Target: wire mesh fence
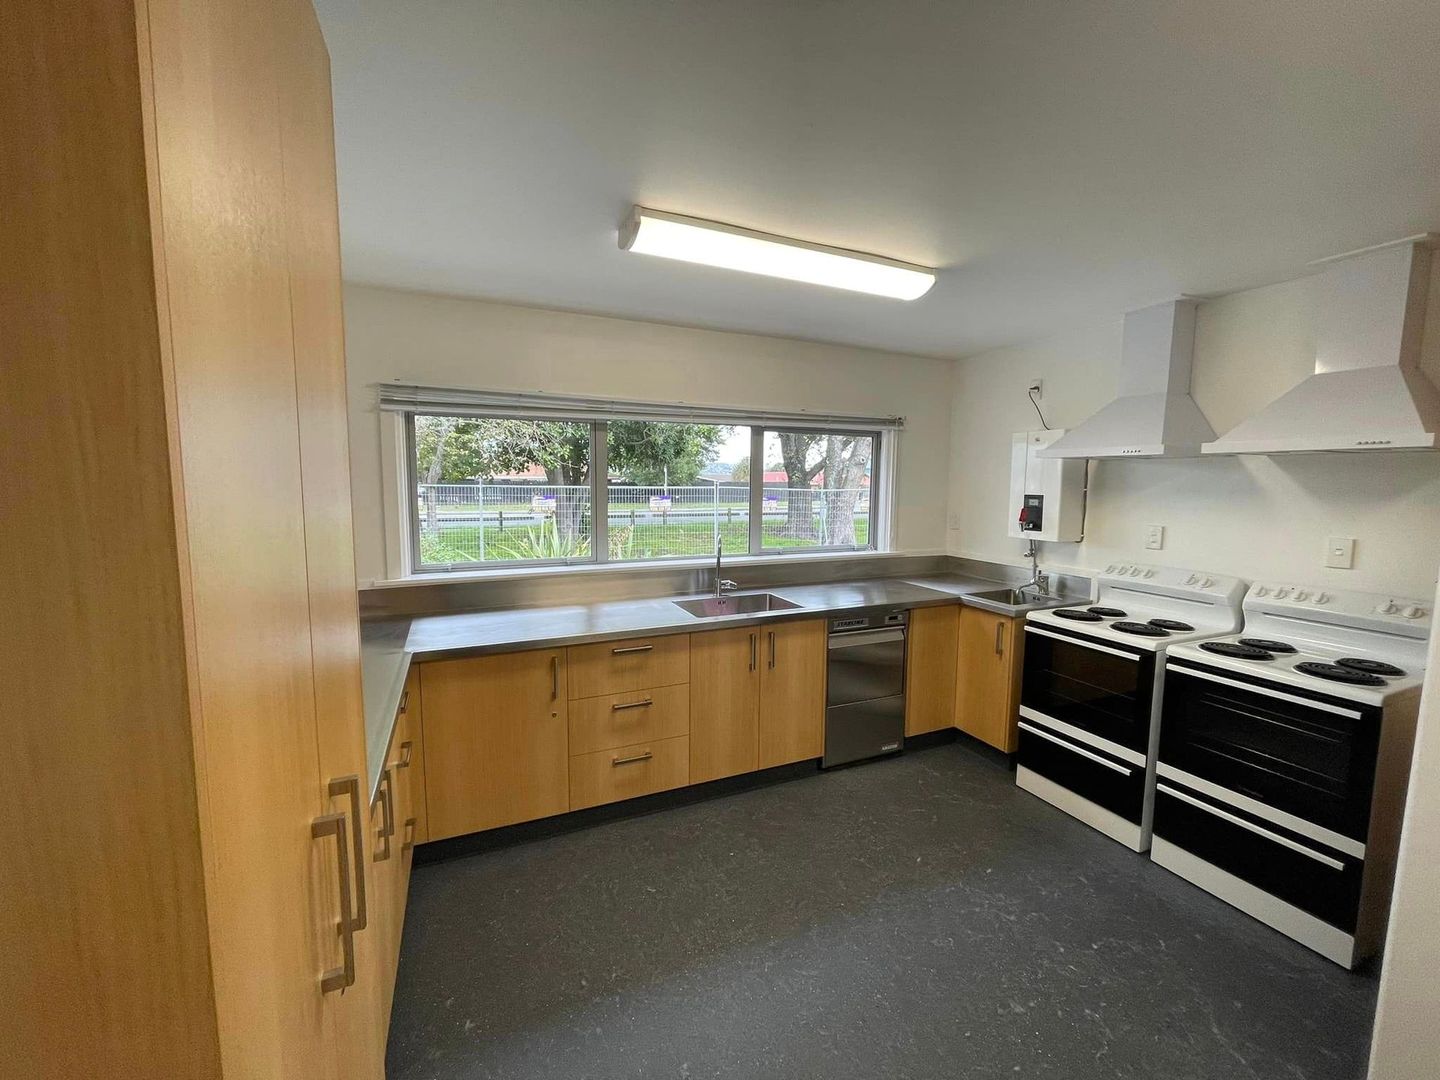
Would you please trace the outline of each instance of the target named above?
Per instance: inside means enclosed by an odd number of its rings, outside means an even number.
[[[592,560],[595,525],[590,486],[466,483],[417,485],[417,512],[420,565],[432,567],[477,562]],[[718,541],[727,555],[748,553],[751,511],[749,485],[716,483],[701,485],[608,485],[605,514],[609,561],[713,555]],[[771,549],[802,547],[865,547],[869,540],[870,509],[867,489],[791,488],[765,485],[761,511],[762,548]]]

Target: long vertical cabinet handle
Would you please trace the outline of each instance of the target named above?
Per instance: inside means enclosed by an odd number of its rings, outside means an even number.
[[[773,671],[776,666],[776,633],[772,630],[768,632],[769,655],[768,662],[768,668]]]
[[[383,823],[378,837],[384,841],[383,849],[375,851],[374,862],[381,862],[388,860],[392,854],[390,842],[395,833],[393,798],[393,777],[392,766],[387,766],[382,775],[379,791],[383,816]]]
[[[344,812],[338,812],[320,816],[312,820],[312,840],[334,835],[336,842],[338,877],[341,913],[337,928],[342,943],[343,959],[341,967],[325,971],[321,978],[322,994],[347,988],[355,984],[354,918],[352,908],[349,847]]]
[[[365,827],[361,812],[361,788],[359,775],[352,775],[330,780],[328,791],[331,797],[349,796],[349,815],[351,825],[354,875],[354,891],[355,907],[353,925],[355,931],[363,931],[368,926],[368,911],[366,885],[364,869],[364,839]]]
[[[753,672],[757,669],[757,642],[758,634],[752,632],[749,635],[750,657],[749,662],[749,670]]]
[[[1003,622],[997,621],[996,628],[994,652],[997,656],[1004,656],[1003,636],[1005,627]]]
[[[550,659],[551,667],[551,680],[552,682],[551,695],[551,701],[558,699],[558,654],[552,654]]]

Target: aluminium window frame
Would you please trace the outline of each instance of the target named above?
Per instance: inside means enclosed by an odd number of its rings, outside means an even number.
[[[583,558],[514,560],[425,564],[421,563],[419,487],[414,417],[458,415],[484,417],[478,412],[450,413],[437,403],[388,413],[396,421],[382,430],[382,484],[398,486],[398,500],[386,499],[392,510],[386,514],[386,566],[394,580],[462,574],[481,576],[494,573],[554,569],[590,570],[600,567],[631,567],[709,563],[710,555],[677,554],[641,559],[613,559],[609,558],[608,516],[609,483],[608,468],[608,421],[591,416],[561,417],[552,413],[528,417],[511,413],[504,418],[587,424],[590,430],[590,556]],[[787,433],[798,429],[757,419],[749,424],[737,420],[728,426],[749,427],[751,448],[748,505],[749,534],[746,553],[727,556],[732,560],[789,558],[816,555],[851,555],[890,550],[893,530],[893,493],[900,428],[830,426],[800,429],[829,434],[872,438],[867,539],[865,544],[765,547],[763,534],[764,440],[767,433]],[[674,419],[657,419],[651,422],[705,423],[676,408]],[[656,412],[663,415],[665,407],[656,405]]]

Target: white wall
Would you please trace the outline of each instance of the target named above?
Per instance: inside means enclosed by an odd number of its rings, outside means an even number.
[[[1056,567],[1092,569],[1123,560],[1200,568],[1250,579],[1269,577],[1429,599],[1434,589],[1440,553],[1440,453],[1365,453],[1154,461],[1103,461],[1093,464],[1086,540],[1081,544],[1043,544],[1042,560]],[[1074,426],[1114,397],[1122,323],[1118,316],[1036,343],[993,351],[959,362],[955,369],[949,547],[954,554],[1018,563],[1025,543],[1007,538],[1008,436],[1039,425],[1024,390],[1032,377],[1044,378],[1043,408],[1051,427]],[[1313,297],[1309,279],[1224,296],[1199,306],[1192,387],[1195,398],[1216,430],[1222,433],[1298,382],[1313,370]],[[1324,568],[1324,538],[1333,535],[1358,538],[1354,570]],[[1145,550],[1141,528],[1150,523],[1166,526],[1164,549]]]
[[[943,551],[949,474],[951,362],[775,338],[703,330],[351,285],[345,291],[351,446],[358,579],[362,585],[385,576],[383,513],[380,482],[380,419],[374,405],[374,383],[390,381],[497,390],[544,391],[648,400],[902,416],[908,421],[899,439],[895,549],[911,551]]]

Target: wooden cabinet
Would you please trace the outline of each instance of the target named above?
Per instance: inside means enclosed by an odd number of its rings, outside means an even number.
[[[685,786],[689,781],[689,736],[682,735],[593,752],[573,757],[570,762],[570,809],[581,809]]]
[[[571,647],[566,651],[570,674],[569,695],[571,699],[584,699],[670,685],[683,684],[690,682],[690,639],[687,634],[634,638]]]
[[[955,727],[956,723],[956,698],[961,609],[957,603],[916,609],[911,612],[908,630],[906,665],[906,712],[905,735],[912,736]]]
[[[824,619],[692,634],[690,781],[697,783],[820,756],[823,751],[823,733],[826,626]]]
[[[353,1026],[367,935],[341,913],[368,880],[353,828],[365,800],[347,778],[365,775],[348,479],[346,402],[328,74],[324,43],[308,0],[218,0],[205,4],[12,1],[0,6],[7,139],[0,222],[0,290],[6,297],[4,364],[0,364],[0,429],[8,490],[0,527],[0,561],[24,623],[0,631],[4,685],[47,685],[7,735],[23,776],[12,812],[31,825],[0,885],[0,946],[10,984],[47,990],[21,996],[5,1018],[5,1071],[41,1080],[88,1076],[379,1080],[383,1035],[356,1042],[354,1032],[378,1028],[373,1014]],[[348,954],[353,942],[356,982],[342,995]]]
[[[758,766],[759,730],[759,664],[761,630],[752,626],[691,634],[691,680],[690,782],[698,783],[756,770]]]
[[[1007,753],[1013,753],[1018,747],[1017,715],[1023,658],[1023,618],[1013,618],[966,606],[961,609],[957,692],[956,727]]]
[[[688,735],[690,728],[690,686],[682,684],[634,691],[619,694],[572,701],[569,707],[569,749],[571,757],[640,742]]]
[[[420,677],[424,730],[424,767],[429,840],[434,840],[561,813],[569,809],[567,663],[563,650],[553,649],[421,664]]]
[[[823,754],[827,627],[825,619],[794,622],[785,622],[762,628],[761,642],[758,767],[762,769],[819,757]]]

